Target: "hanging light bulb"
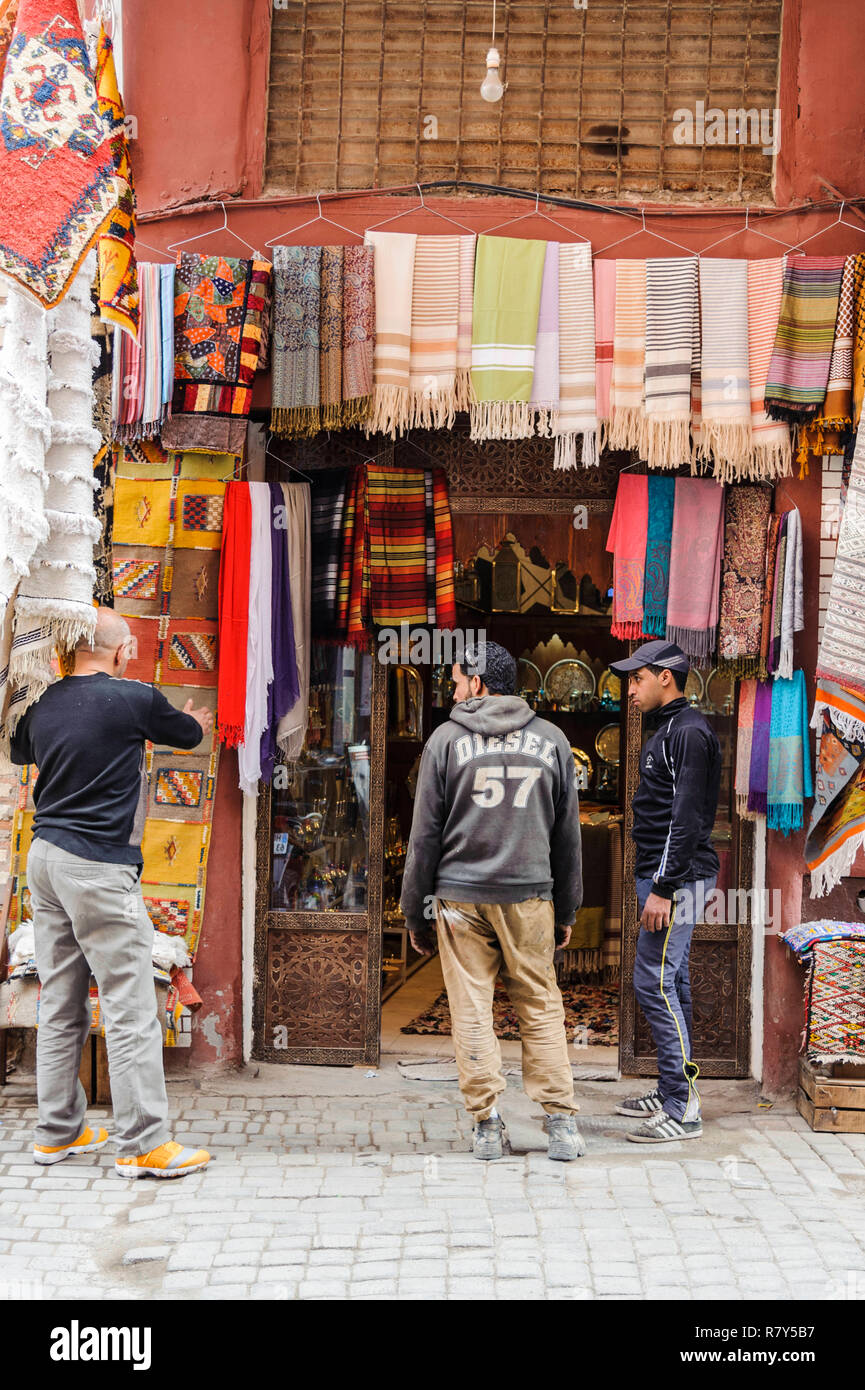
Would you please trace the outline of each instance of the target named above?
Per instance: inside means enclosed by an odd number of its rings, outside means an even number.
[[[485,101],[492,103],[500,101],[503,95],[504,87],[499,77],[500,55],[495,46],[496,0],[493,0],[492,29],[491,45],[486,56],[486,75],[480,89],[480,94]]]
[[[499,76],[500,56],[496,48],[492,47],[488,50],[486,61],[486,75],[480,89],[480,94],[485,101],[493,103],[502,99],[504,88]]]

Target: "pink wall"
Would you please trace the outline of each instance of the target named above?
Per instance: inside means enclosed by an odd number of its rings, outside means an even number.
[[[264,253],[266,239],[285,233],[285,241],[349,242],[351,238],[324,224],[292,236],[289,230],[313,215],[308,202],[293,208],[288,199],[261,200],[271,0],[199,0],[191,22],[188,7],[170,0],[127,0],[124,6],[125,96],[127,111],[136,117],[139,135],[132,148],[143,238],[156,248],[221,224],[222,212],[211,205],[220,198],[231,199],[230,227]],[[859,0],[785,0],[780,85],[782,140],[776,166],[776,199],[779,207],[831,197],[822,179],[845,197],[863,193],[864,88],[860,57],[865,48],[865,5]],[[233,755],[224,755],[217,793],[203,942],[194,980],[204,999],[191,1050],[175,1054],[170,1067],[237,1061],[241,1054],[240,964],[240,806]],[[802,1011],[802,973],[775,939],[766,941],[764,1088],[771,1095],[794,1086]],[[788,494],[800,504],[805,526],[805,561],[811,606],[796,662],[813,674],[816,654],[820,479],[787,483]],[[676,254],[670,247],[642,233],[619,249],[611,246],[634,226],[613,213],[561,212],[555,216],[611,257]],[[651,218],[652,227],[699,251],[742,224],[742,212],[664,205],[664,218]],[[802,885],[802,835],[787,840],[769,832],[768,882],[783,889],[783,927],[800,919]],[[427,202],[482,231],[526,209],[526,203],[500,198],[442,199]],[[358,232],[402,208],[416,206],[415,197],[361,197],[326,203],[326,211]],[[765,227],[772,235],[792,243],[832,223],[834,214],[788,214]],[[823,255],[865,250],[857,233],[840,227],[808,247]],[[752,232],[720,247],[717,254],[760,257],[780,250]],[[446,228],[436,217],[410,215],[393,225],[395,230],[436,232]],[[518,235],[544,237],[551,229],[542,220],[520,222]],[[257,380],[255,403],[269,403],[267,378]],[[216,249],[239,249],[229,236],[202,243]]]

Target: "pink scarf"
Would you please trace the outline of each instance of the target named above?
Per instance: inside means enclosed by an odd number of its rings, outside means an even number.
[[[639,639],[642,633],[645,560],[648,525],[648,476],[624,473],[620,475],[612,520],[606,547],[614,556],[613,608],[611,634],[622,640]]]
[[[695,478],[676,478],[666,635],[667,639],[678,644],[687,655],[698,660],[710,657],[716,648],[721,561],[723,546],[724,487],[711,479]]]

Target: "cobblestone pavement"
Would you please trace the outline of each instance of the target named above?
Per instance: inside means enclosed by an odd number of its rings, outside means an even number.
[[[33,1079],[14,1080],[0,1095],[0,1295],[6,1298],[226,1299],[355,1298],[641,1299],[865,1298],[865,1136],[813,1134],[789,1104],[761,1110],[751,1083],[704,1084],[705,1139],[648,1149],[623,1139],[633,1122],[610,1114],[617,1096],[633,1091],[634,1083],[577,1083],[588,1155],[567,1166],[547,1160],[540,1111],[511,1083],[501,1108],[509,1123],[514,1155],[498,1163],[480,1164],[468,1153],[469,1129],[454,1083],[408,1082],[389,1058],[379,1070],[263,1067],[209,1081],[170,1083],[176,1136],[208,1147],[216,1159],[205,1172],[174,1182],[119,1179],[107,1150],[40,1170],[32,1160]],[[111,1125],[108,1112],[93,1110],[91,1119]]]

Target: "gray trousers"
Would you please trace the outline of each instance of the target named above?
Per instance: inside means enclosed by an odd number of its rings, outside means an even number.
[[[105,1027],[117,1153],[128,1156],[144,1154],[168,1140],[169,1135],[162,1051],[162,1034],[157,1014],[152,962],[153,928],[142,898],[137,867],[86,860],[38,838],[32,841],[26,868],[34,919],[36,965],[41,983],[37,1037],[37,1095],[39,1120],[34,1142],[57,1148],[75,1140],[85,1128],[86,1096],[78,1076],[82,1049],[90,1031],[89,989],[91,973],[97,982]]]

